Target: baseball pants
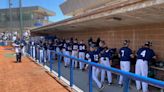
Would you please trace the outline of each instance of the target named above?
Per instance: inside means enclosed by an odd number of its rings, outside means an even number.
[[[140,59],[138,59],[136,63],[135,70],[135,74],[141,75],[142,76],[147,77],[148,73],[148,61]],[[147,92],[148,90],[148,84],[144,82],[141,83],[140,81],[136,81],[136,86],[138,91],[139,90],[141,89],[141,85],[142,83],[142,88],[143,92]]]
[[[20,53],[16,53],[16,60],[17,62],[21,62],[21,53],[19,52]]]
[[[130,70],[130,61],[120,61],[120,69],[124,71],[129,72]],[[123,77],[124,76],[120,75],[119,82],[118,84],[122,85],[123,83]]]
[[[33,56],[34,59],[35,57],[35,46],[32,46]]]
[[[64,57],[65,66],[68,66],[70,63],[70,58],[66,57]],[[65,51],[65,55],[71,56],[70,55],[72,54],[68,51]]]
[[[39,61],[40,63],[43,62],[43,58],[44,60],[43,55],[43,50],[40,50],[40,56]]]
[[[112,76],[110,71],[107,71],[103,69],[101,71],[101,83],[103,83],[105,78],[105,72],[107,72],[107,75],[108,83],[111,83],[112,81]],[[104,61],[104,57],[101,57],[100,59],[100,63],[105,66],[110,67],[111,67],[109,59],[107,57]]]
[[[32,48],[34,47],[30,46],[30,55],[33,56],[32,53],[33,53],[33,49]]]
[[[99,88],[101,88],[102,84],[101,83],[98,79],[97,74],[97,68],[93,66],[92,67],[92,78],[96,83]]]
[[[85,53],[83,52],[79,52],[79,59],[83,59],[84,61],[85,57]],[[80,69],[84,69],[84,63],[80,62]]]
[[[49,48],[47,51],[47,56],[49,62],[50,60],[50,53],[51,55]]]
[[[76,58],[78,58],[78,51],[73,50],[72,52],[72,56]],[[71,60],[73,61],[73,66],[77,68],[78,64],[79,63],[75,60]]]

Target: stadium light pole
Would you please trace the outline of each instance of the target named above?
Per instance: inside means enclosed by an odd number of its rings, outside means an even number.
[[[12,0],[9,0],[9,32],[12,33]],[[11,40],[11,37],[10,38]]]
[[[22,0],[19,0],[19,10],[20,14],[19,12],[20,17],[19,15],[20,19],[20,37],[24,36],[23,35],[23,22],[22,9]]]

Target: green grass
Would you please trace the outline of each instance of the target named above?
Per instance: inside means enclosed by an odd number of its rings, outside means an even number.
[[[5,54],[4,57],[9,58],[15,57],[14,54]]]

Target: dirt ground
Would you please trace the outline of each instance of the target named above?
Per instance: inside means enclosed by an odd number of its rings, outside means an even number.
[[[14,53],[11,49],[11,47],[1,47],[0,45],[0,92],[70,92],[60,84],[54,79],[47,74],[41,67],[37,65],[29,59],[23,56],[22,63],[15,63],[15,58]]]

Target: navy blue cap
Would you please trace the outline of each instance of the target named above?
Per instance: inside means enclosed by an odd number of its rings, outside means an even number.
[[[145,46],[152,46],[152,42],[148,41],[146,43],[145,41]]]

